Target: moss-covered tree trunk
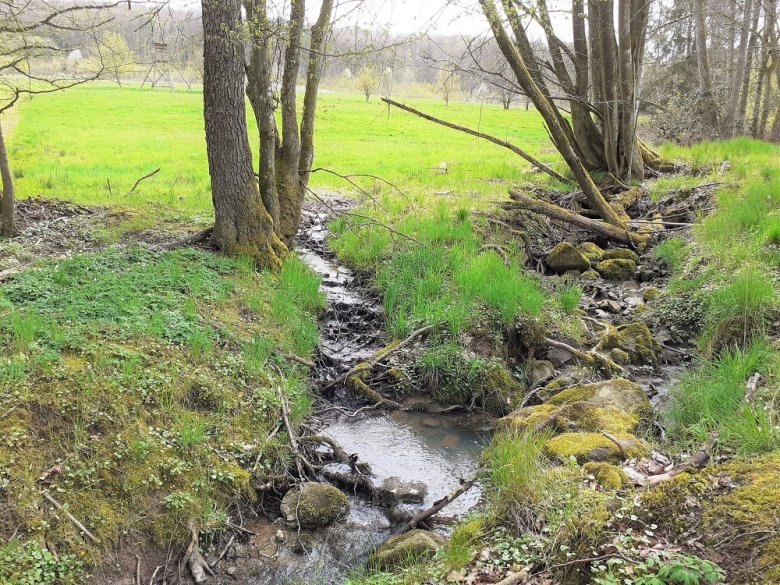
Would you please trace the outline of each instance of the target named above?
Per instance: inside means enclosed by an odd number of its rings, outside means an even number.
[[[2,204],[0,207],[0,235],[7,237],[12,237],[16,231],[15,218],[15,190],[7,153],[4,136],[0,124],[0,176],[2,179]]]
[[[202,13],[204,37],[204,113],[209,171],[211,179],[212,197],[215,213],[215,221],[212,244],[230,255],[243,254],[250,256],[260,266],[277,268],[286,249],[274,232],[272,218],[263,204],[253,171],[246,124],[244,84],[244,45],[236,37],[240,27],[241,11],[240,0],[203,0]]]

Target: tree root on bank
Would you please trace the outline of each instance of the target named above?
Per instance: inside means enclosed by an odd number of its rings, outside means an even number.
[[[359,375],[354,374],[346,378],[346,384],[348,388],[371,403],[379,403],[379,408],[384,408],[390,410],[397,410],[402,409],[402,405],[395,401],[385,398],[378,392],[370,388],[367,383],[363,381]]]
[[[593,350],[587,352],[577,349],[566,343],[546,338],[544,342],[553,347],[568,352],[576,359],[587,366],[595,366],[604,371],[604,373],[611,377],[615,372],[625,374],[625,369],[608,357]]]
[[[163,251],[171,251],[185,246],[189,246],[203,242],[210,238],[213,232],[213,227],[210,227],[177,239],[162,243],[156,246],[156,249]]]
[[[213,570],[205,560],[199,550],[199,532],[193,521],[188,526],[191,537],[190,542],[181,563],[182,566],[186,565],[189,569],[195,583],[197,584],[205,582],[209,577],[214,575]]]

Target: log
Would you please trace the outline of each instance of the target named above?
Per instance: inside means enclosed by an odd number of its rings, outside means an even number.
[[[440,125],[481,138],[510,150],[528,162],[534,167],[547,174],[559,181],[566,184],[571,184],[571,180],[558,173],[528,153],[516,146],[508,142],[487,134],[456,124],[432,116],[414,108],[398,102],[389,98],[383,97],[381,101]]]
[[[471,488],[476,482],[476,473],[466,479],[461,480],[461,484],[444,497],[436,502],[429,508],[419,513],[408,522],[397,529],[394,533],[394,535],[402,534],[414,529],[420,523],[437,513]]]
[[[509,194],[514,203],[507,208],[517,208],[540,214],[562,222],[569,223],[610,239],[626,244],[643,247],[647,240],[647,236],[619,228],[603,221],[593,220],[548,202],[511,190]]]

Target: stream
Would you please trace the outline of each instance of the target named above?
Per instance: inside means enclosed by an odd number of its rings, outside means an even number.
[[[277,585],[298,584],[341,585],[348,575],[367,560],[369,553],[391,535],[392,530],[457,487],[461,479],[473,473],[479,464],[481,451],[489,439],[490,426],[483,417],[437,415],[405,411],[388,412],[370,411],[351,417],[337,410],[321,416],[317,432],[333,439],[348,453],[357,453],[360,461],[370,465],[375,486],[387,480],[413,485],[425,484],[420,501],[385,507],[371,501],[365,494],[348,489],[349,509],[347,516],[325,529],[314,531],[298,530],[287,526],[281,518],[271,521],[263,517],[248,525],[256,535],[240,547],[232,581],[254,585]],[[320,339],[312,381],[315,394],[323,395],[336,406],[352,411],[362,406],[341,383],[325,391],[328,384],[385,346],[382,304],[349,268],[340,265],[326,245],[327,222],[333,211],[323,206],[306,209],[297,248],[300,258],[322,278],[321,290],[326,296],[327,306],[320,324]],[[462,517],[481,500],[481,492],[477,484],[436,516],[433,528],[445,533],[453,520]],[[330,478],[349,471],[348,465],[333,463],[325,466]],[[342,207],[347,204],[337,200],[332,205]]]

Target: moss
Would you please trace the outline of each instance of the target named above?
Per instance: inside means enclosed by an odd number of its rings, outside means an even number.
[[[583,257],[584,256],[589,262],[598,262],[602,260],[604,254],[604,250],[593,242],[584,242],[577,247],[577,249]]]
[[[385,542],[369,559],[369,564],[385,569],[416,562],[425,558],[429,558],[444,545],[445,541],[442,537],[435,533],[420,529],[416,529],[406,533],[392,537]]]
[[[599,432],[604,431],[614,434],[628,434],[636,432],[639,422],[638,416],[615,408],[601,408],[582,402],[578,402],[567,407],[562,416],[569,420],[573,428],[579,431],[590,432]]]
[[[635,263],[639,263],[639,258],[637,254],[633,251],[629,249],[625,248],[615,248],[604,251],[602,258],[603,260],[622,259],[631,260]]]
[[[483,406],[487,412],[496,415],[501,415],[510,411],[522,397],[526,390],[523,384],[516,380],[504,366],[495,362],[490,362],[485,369],[482,385],[482,398]]]
[[[525,407],[513,412],[497,421],[497,427],[500,429],[508,429],[520,431],[532,430],[549,421],[551,416],[555,413],[561,410],[560,407],[549,404],[542,404],[533,406]]]
[[[653,287],[649,287],[644,289],[642,297],[645,302],[650,302],[658,298],[660,294],[660,289]]]
[[[583,467],[583,472],[593,476],[598,483],[604,488],[608,490],[617,490],[629,483],[628,478],[622,469],[609,463],[603,462],[587,462]]]
[[[583,280],[594,281],[592,280],[597,280],[601,278],[600,274],[594,270],[589,270],[582,273],[579,278]]]
[[[618,409],[641,419],[649,415],[652,409],[648,398],[640,386],[626,379],[613,379],[591,384],[587,384],[573,387],[562,391],[548,400],[547,404],[556,405],[571,404],[582,401],[596,407]]]
[[[633,278],[637,268],[636,264],[633,260],[625,259],[612,259],[599,262],[596,268],[601,277],[607,280],[618,281],[628,280]]]
[[[590,267],[590,262],[574,245],[569,242],[562,242],[555,246],[545,259],[545,263],[550,269],[559,274],[572,270],[576,270],[582,272],[587,271]]]
[[[616,363],[620,365],[625,365],[629,364],[631,360],[630,356],[627,352],[622,349],[618,348],[614,348],[608,353],[608,357]]]
[[[610,327],[602,336],[597,347],[598,351],[608,352],[614,349],[620,349],[628,353],[632,363],[654,365],[658,363],[662,350],[660,345],[651,334],[645,322],[635,321],[614,328]]]
[[[287,521],[298,524],[303,528],[319,528],[329,525],[345,513],[348,507],[348,501],[346,495],[340,490],[331,485],[313,482],[307,482],[296,488],[289,490],[282,500],[281,510]]]
[[[622,459],[618,447],[611,441],[599,433],[565,433],[547,440],[544,445],[544,454],[553,459],[564,462],[573,457],[581,464],[590,461],[618,461]]]

